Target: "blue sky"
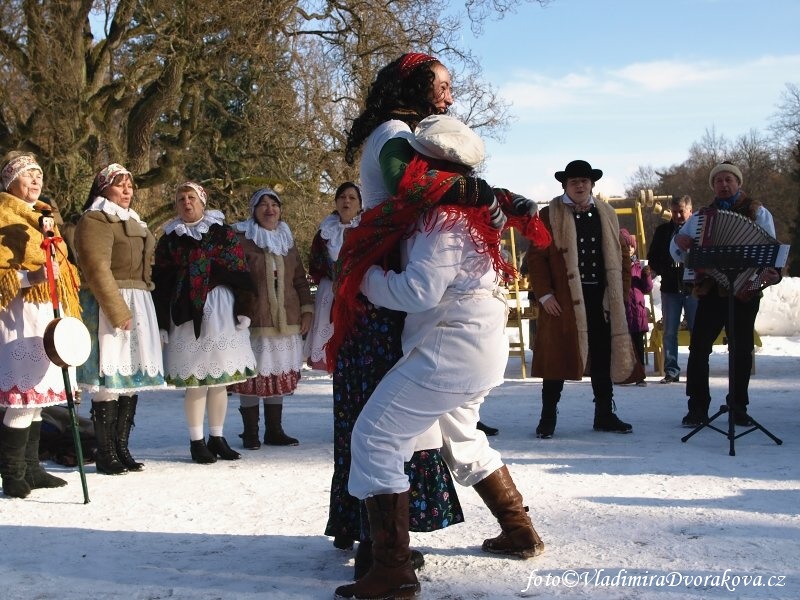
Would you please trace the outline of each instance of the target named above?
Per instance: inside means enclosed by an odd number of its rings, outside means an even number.
[[[800,0],[552,0],[546,8],[530,3],[504,19],[487,23],[483,34],[475,38],[467,29],[463,41],[480,58],[486,77],[511,106],[512,124],[502,141],[487,140],[486,179],[494,185],[509,188],[544,202],[561,191],[553,173],[578,157],[605,171],[595,190],[607,195],[622,195],[626,182],[639,166],[665,167],[686,160],[689,147],[711,129],[731,140],[755,130],[765,134],[787,83],[800,84]]]

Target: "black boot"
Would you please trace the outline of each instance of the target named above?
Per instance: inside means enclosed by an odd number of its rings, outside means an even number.
[[[479,421],[477,424],[477,429],[483,432],[487,436],[494,436],[499,433],[499,429],[489,426]]]
[[[282,404],[268,404],[264,402],[266,430],[264,440],[265,445],[286,446],[295,446],[299,444],[298,440],[285,434],[282,428]]]
[[[31,488],[26,479],[26,463],[25,456],[30,427],[22,429],[8,427],[4,424],[0,424],[0,474],[2,478],[2,486],[4,494],[9,497],[24,498],[30,494]]]
[[[240,407],[239,411],[242,417],[243,427],[243,433],[238,436],[242,439],[243,448],[252,450],[261,448],[261,443],[259,439],[259,405],[247,407]]]
[[[97,451],[95,461],[97,472],[110,475],[122,474],[127,472],[125,465],[120,462],[116,448],[116,439],[118,412],[118,401],[99,402],[93,401],[91,411],[97,445]]]
[[[60,478],[47,473],[41,466],[39,459],[39,449],[42,421],[34,421],[31,425],[25,452],[26,468],[25,479],[31,489],[48,488],[52,488],[61,487],[67,485],[66,481]]]
[[[131,430],[135,425],[134,421],[138,400],[138,395],[120,396],[118,399],[118,408],[116,448],[118,457],[121,463],[126,467],[128,471],[140,471],[144,469],[144,464],[136,461],[130,453],[128,445]]]
[[[333,544],[335,548],[342,550],[351,550],[354,545],[354,539],[346,535],[336,535],[334,537]]]
[[[207,450],[223,460],[236,460],[241,458],[241,454],[231,449],[226,440],[223,436],[211,436],[210,434],[207,445]]]
[[[412,566],[409,545],[409,495],[408,491],[398,494],[383,494],[366,499],[372,543],[372,564],[366,575],[353,584],[341,586],[335,590],[336,597],[343,598],[369,599],[374,598],[408,598],[416,596],[420,591],[420,585]]]
[[[190,449],[192,460],[200,464],[211,464],[217,461],[216,455],[209,450],[204,439],[199,440],[192,440],[190,443]]]
[[[632,433],[632,425],[621,420],[617,416],[613,411],[612,403],[611,399],[603,401],[595,399],[595,413],[593,427],[595,431],[622,433]]]
[[[548,399],[543,399],[540,421],[536,428],[536,438],[549,439],[553,437],[557,421],[557,406],[558,400]]]

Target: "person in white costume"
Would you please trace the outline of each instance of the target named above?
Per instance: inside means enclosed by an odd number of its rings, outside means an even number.
[[[46,251],[42,247],[44,237],[40,229],[39,220],[45,210],[49,211],[52,207],[39,199],[43,184],[43,172],[34,155],[13,151],[5,156],[0,169],[0,183],[4,191],[0,193],[0,314],[0,409],[4,409],[0,431],[0,471],[5,496],[21,498],[27,497],[33,489],[65,486],[67,481],[43,471],[37,457],[42,421],[41,408],[61,404],[67,400],[62,369],[51,362],[45,352],[44,332],[55,316],[45,267]],[[53,270],[62,316],[81,317],[78,296],[78,274],[67,259],[67,249],[56,228],[50,243],[56,244],[56,258],[53,262]],[[70,368],[70,377],[74,386],[74,370]]]
[[[226,385],[245,381],[255,375],[256,362],[250,343],[249,327],[254,287],[242,247],[234,230],[225,223],[222,211],[206,209],[207,195],[202,186],[193,182],[184,182],[176,190],[176,217],[164,225],[164,234],[157,243],[153,273],[155,288],[153,294],[159,326],[165,344],[165,367],[167,383],[185,389],[184,407],[189,431],[191,456],[196,463],[205,464],[216,462],[217,457],[227,460],[239,460],[240,454],[230,448],[223,434],[228,399]],[[203,422],[207,405],[208,410],[209,444],[204,441]]]
[[[499,236],[483,236],[472,218],[474,208],[437,206],[420,218],[404,246],[403,272],[386,271],[378,265],[369,267],[359,289],[374,305],[407,312],[402,335],[403,356],[382,379],[359,416],[353,432],[349,492],[367,503],[373,544],[373,566],[359,582],[336,589],[338,597],[361,598],[414,594],[420,587],[410,561],[408,526],[408,478],[402,466],[413,452],[416,438],[438,421],[445,441],[459,457],[452,473],[462,485],[472,485],[501,523],[502,534],[483,543],[485,551],[527,558],[540,554],[545,547],[532,525],[517,490],[498,452],[491,448],[485,435],[477,431],[480,404],[491,389],[502,382],[509,352],[505,331],[507,305],[489,245],[498,245]],[[474,168],[483,161],[484,144],[472,130],[452,117],[437,115],[422,120],[408,142],[421,155]]]
[[[96,175],[75,231],[74,241],[83,283],[80,296],[85,322],[92,336],[92,352],[88,360],[76,370],[80,388],[93,393],[92,414],[98,446],[96,461],[97,472],[112,475],[142,470],[144,465],[133,458],[127,447],[138,401],[137,391],[165,388],[161,343],[151,292],[153,288],[151,273],[156,240],[146,224],[130,206],[133,199],[133,179],[131,173],[121,165],[112,162]]]

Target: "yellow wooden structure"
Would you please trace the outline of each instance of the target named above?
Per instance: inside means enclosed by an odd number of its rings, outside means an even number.
[[[521,364],[521,378],[527,378],[527,370],[523,321],[531,318],[531,308],[523,306],[521,294],[528,292],[527,278],[517,278],[507,286],[509,306],[509,313],[507,327],[516,328],[518,332],[518,341],[509,340],[509,355],[519,357]],[[508,231],[508,249],[514,269],[519,273],[519,264],[515,230],[511,227]]]

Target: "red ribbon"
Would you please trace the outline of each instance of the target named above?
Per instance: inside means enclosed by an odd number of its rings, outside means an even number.
[[[44,238],[40,247],[45,251],[46,263],[46,273],[55,316],[59,316],[59,304],[53,268],[52,260],[55,256],[56,250],[59,242],[63,241],[62,237],[53,236]]]

